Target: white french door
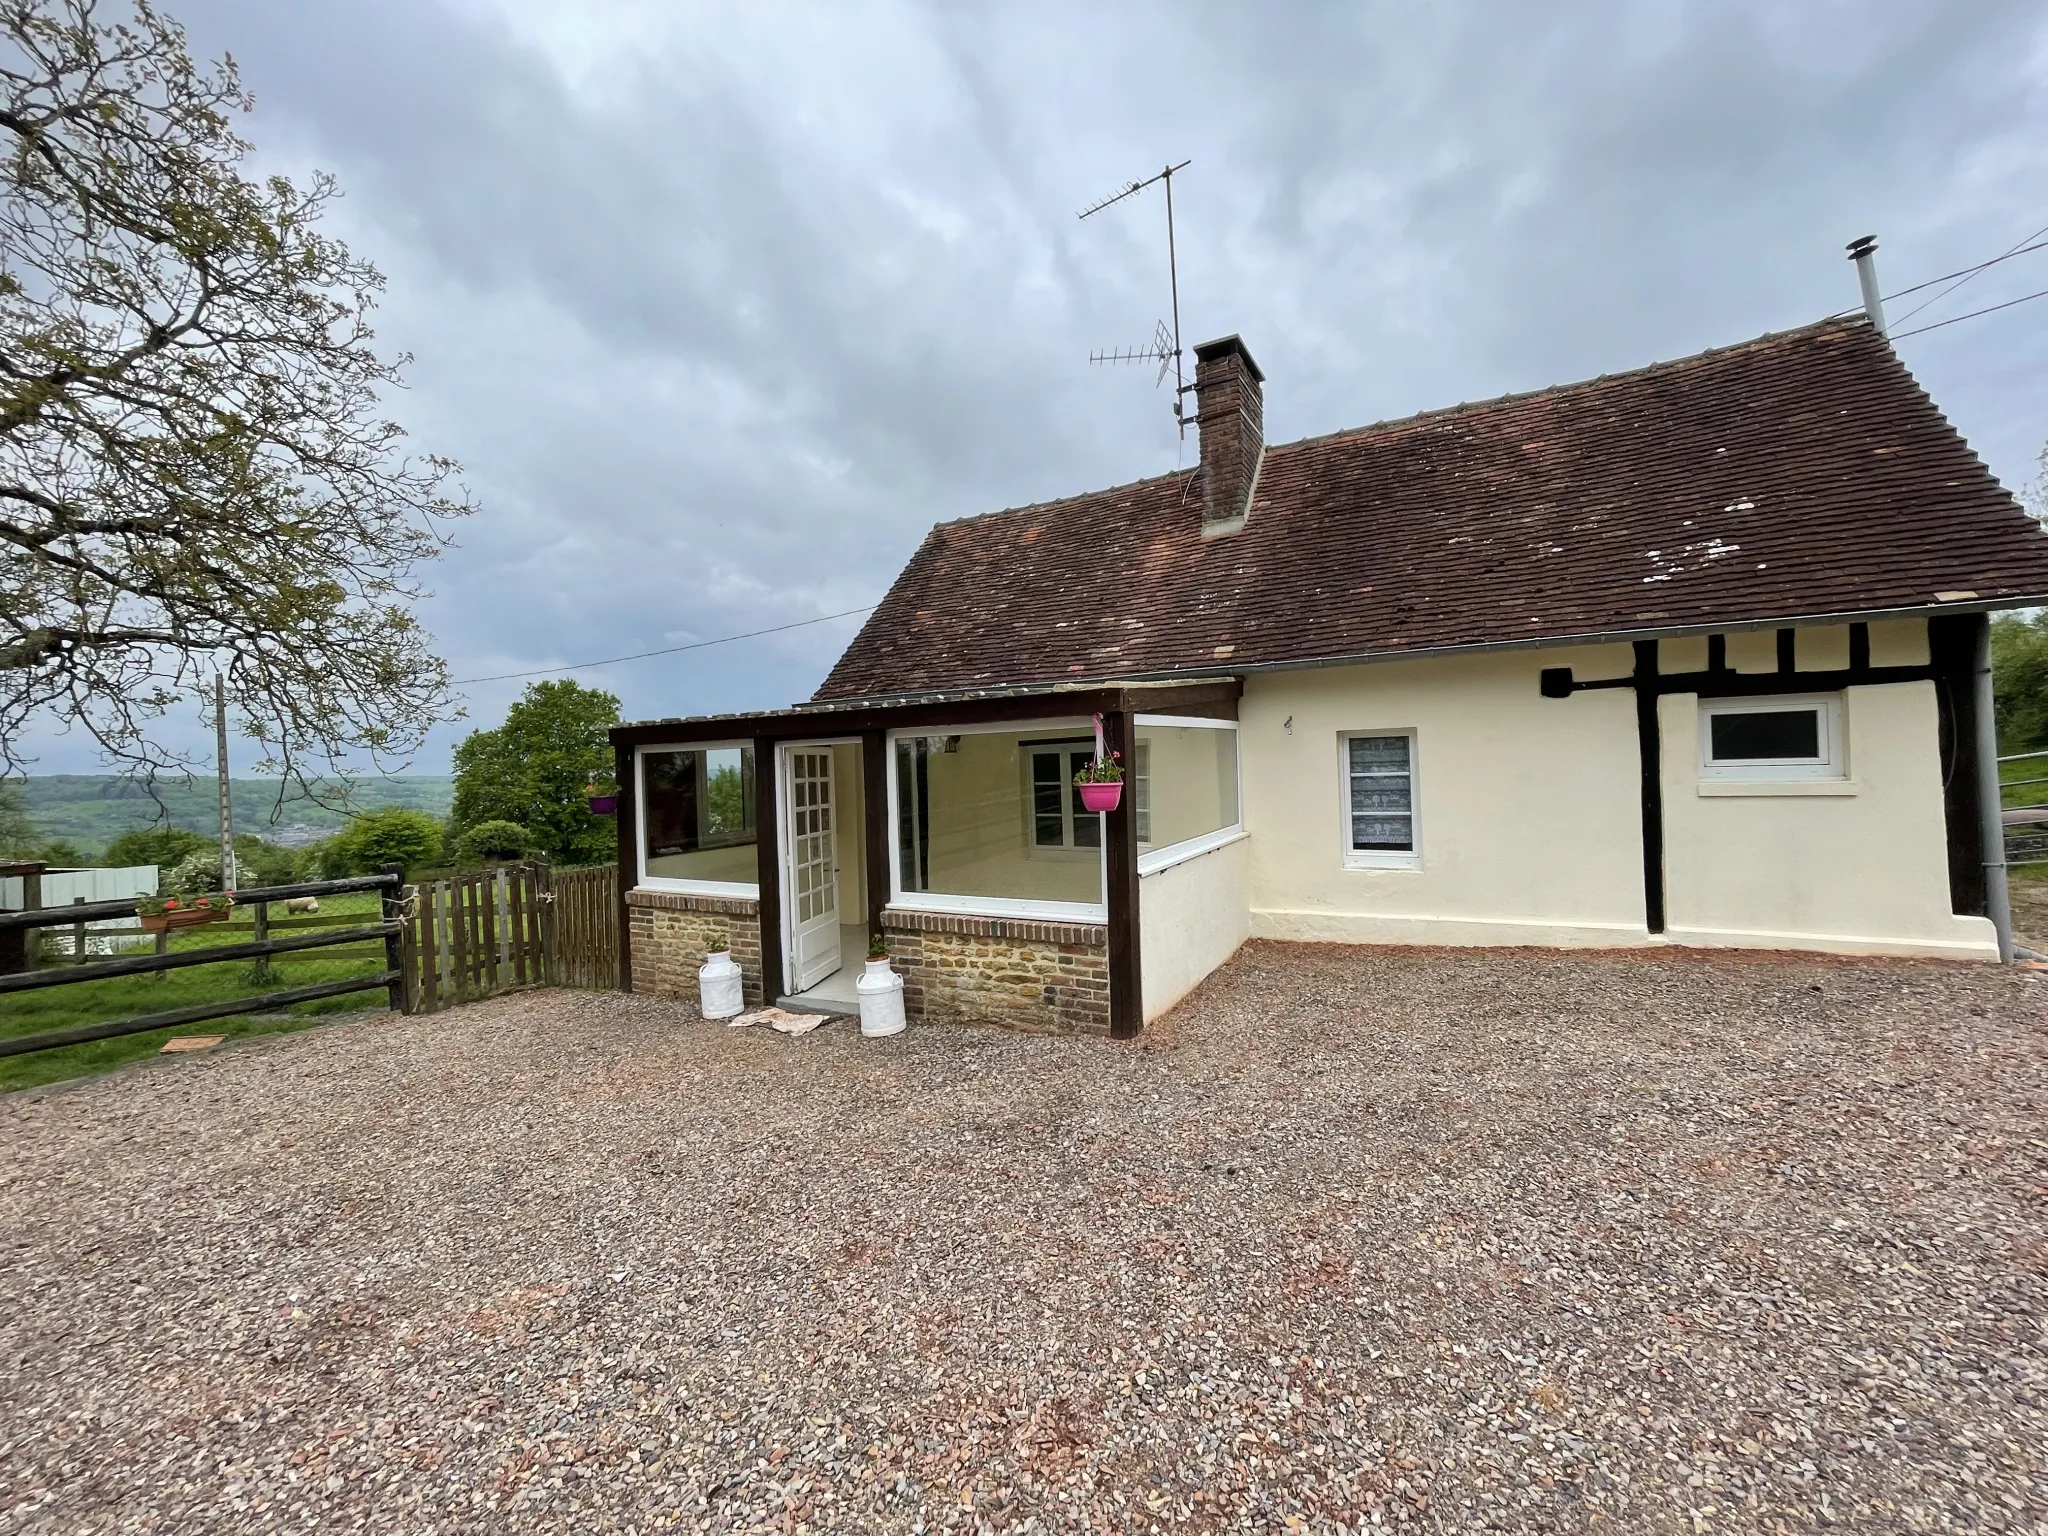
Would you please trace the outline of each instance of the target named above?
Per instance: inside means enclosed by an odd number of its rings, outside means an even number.
[[[832,750],[828,747],[795,747],[785,750],[787,830],[784,840],[789,904],[791,991],[801,993],[834,973],[841,967],[839,915],[836,905],[836,806]]]

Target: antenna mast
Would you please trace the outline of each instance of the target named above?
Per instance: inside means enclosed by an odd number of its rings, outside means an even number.
[[[1163,381],[1169,366],[1175,378],[1174,415],[1183,440],[1187,423],[1180,403],[1190,387],[1184,382],[1178,304],[1177,263],[1171,177],[1191,164],[1191,160],[1165,166],[1161,172],[1142,181],[1135,181],[1079,213],[1077,217],[1083,220],[1138,193],[1156,183],[1164,183],[1168,242],[1171,309],[1171,330],[1164,321],[1159,322],[1150,346],[1096,351],[1090,355],[1090,363],[1159,362],[1158,383]]]

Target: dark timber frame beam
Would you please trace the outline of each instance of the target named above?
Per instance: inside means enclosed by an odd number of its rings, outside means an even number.
[[[1796,669],[1796,630],[1776,630],[1776,672],[1740,673],[1727,666],[1725,636],[1709,635],[1706,671],[1659,674],[1657,639],[1634,641],[1634,667],[1629,676],[1578,682],[1569,667],[1544,668],[1539,675],[1542,696],[1562,699],[1580,691],[1627,688],[1635,692],[1639,752],[1646,925],[1652,934],[1666,931],[1659,699],[1677,693],[1709,698],[1753,697],[1843,690],[1854,687],[1926,681],[1936,684],[1952,910],[1959,915],[1987,916],[1983,837],[1980,828],[1973,661],[1976,628],[1988,622],[1982,613],[1928,618],[1928,665],[1871,666],[1868,624],[1852,623],[1847,668],[1801,672]]]
[[[862,732],[861,743],[864,831],[864,883],[868,937],[871,944],[884,937],[883,914],[890,896],[890,880],[886,735],[880,729]]]
[[[780,839],[778,811],[779,757],[774,739],[763,736],[752,739],[754,753],[759,937],[764,1005],[771,1005],[787,991],[782,941]]]
[[[631,947],[631,911],[626,902],[626,894],[637,884],[639,871],[637,816],[637,781],[635,757],[632,748],[615,744],[615,782],[619,788],[616,806],[618,868],[616,920],[619,989],[627,993],[633,990]]]
[[[1105,865],[1110,1022],[1113,1039],[1135,1038],[1143,1027],[1140,892],[1135,796],[1127,787],[1116,808],[1104,816]],[[1119,755],[1127,768],[1135,762],[1135,713],[1120,711],[1103,715],[1103,749]]]

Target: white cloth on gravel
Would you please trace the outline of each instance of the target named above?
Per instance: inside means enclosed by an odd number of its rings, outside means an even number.
[[[828,1016],[821,1014],[800,1014],[788,1012],[778,1007],[767,1007],[736,1016],[728,1021],[728,1027],[742,1027],[764,1022],[778,1032],[793,1035],[800,1035],[810,1032],[825,1023]]]

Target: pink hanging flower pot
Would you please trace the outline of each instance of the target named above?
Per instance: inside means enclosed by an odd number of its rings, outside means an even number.
[[[1095,718],[1098,728],[1095,758],[1075,774],[1075,781],[1082,804],[1087,811],[1098,813],[1114,811],[1120,803],[1123,773],[1119,752],[1111,751],[1104,755],[1099,716]]]
[[[1083,806],[1089,811],[1098,813],[1114,811],[1119,806],[1123,784],[1119,781],[1087,781],[1079,784],[1078,789]]]

